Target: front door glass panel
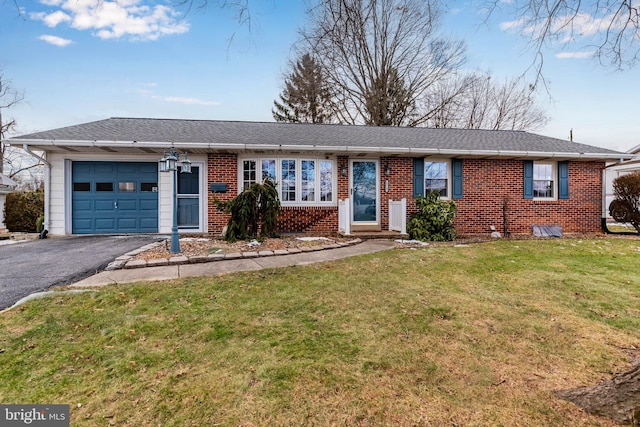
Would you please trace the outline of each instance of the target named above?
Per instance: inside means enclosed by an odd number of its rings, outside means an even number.
[[[351,162],[352,192],[352,218],[353,222],[375,223],[378,219],[377,214],[378,210],[377,206],[378,192],[377,184],[378,164],[376,160],[355,160]]]

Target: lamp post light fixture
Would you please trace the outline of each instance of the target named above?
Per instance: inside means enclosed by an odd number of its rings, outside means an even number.
[[[180,170],[181,173],[191,173],[191,162],[188,158],[187,153],[183,153],[183,159],[180,161],[180,154],[172,147],[169,152],[164,152],[162,157],[159,162],[159,166],[160,172],[173,172],[173,222],[171,230],[171,240],[170,253],[179,253],[181,252],[179,240],[178,227],[177,191],[177,178],[178,162],[180,162]]]

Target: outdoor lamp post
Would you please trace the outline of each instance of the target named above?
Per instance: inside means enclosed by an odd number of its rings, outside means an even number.
[[[173,147],[169,152],[165,152],[159,162],[159,168],[161,172],[173,172],[173,222],[171,232],[171,240],[170,253],[181,253],[178,232],[178,220],[177,197],[177,165],[179,161],[180,155]],[[191,173],[191,162],[188,158],[187,153],[183,153],[183,158],[180,162],[181,169],[180,173]]]

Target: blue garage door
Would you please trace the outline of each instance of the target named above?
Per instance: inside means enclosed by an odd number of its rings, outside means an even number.
[[[129,233],[158,232],[158,163],[123,162],[72,162],[72,234]]]

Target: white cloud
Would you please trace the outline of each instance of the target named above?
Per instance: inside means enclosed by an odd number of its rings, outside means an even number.
[[[39,39],[53,45],[61,47],[64,47],[72,43],[72,41],[67,39],[62,38],[57,36],[49,35],[42,35],[37,38]]]
[[[577,51],[575,52],[562,52],[555,55],[557,59],[589,59],[593,58],[595,52],[591,51]]]
[[[63,22],[67,22],[71,21],[71,17],[65,13],[61,11],[57,11],[49,14],[43,12],[33,13],[30,14],[31,19],[43,21],[48,27],[53,28],[59,24]]]
[[[220,103],[215,101],[210,101],[187,97],[182,97],[160,96],[153,96],[152,99],[159,99],[168,102],[173,102],[190,105],[216,106],[220,105]]]
[[[501,28],[499,29],[506,31],[513,30],[517,29],[521,27],[525,24],[525,18],[520,18],[520,19],[512,21],[508,21],[500,23],[499,27]]]
[[[72,29],[93,31],[94,36],[104,39],[115,39],[126,38],[132,40],[156,40],[160,37],[173,34],[181,34],[187,32],[190,27],[188,23],[180,19],[182,15],[170,7],[163,5],[146,5],[140,0],[102,0],[98,2],[94,0],[44,0],[40,2],[59,9],[52,12],[39,12],[30,14],[31,19],[43,21],[48,27],[54,27],[62,23],[67,23]]]
[[[566,43],[575,42],[577,39],[598,36],[605,33],[610,30],[623,28],[626,23],[622,16],[617,18],[613,14],[598,16],[580,12],[580,13],[558,16],[547,26],[545,19],[531,19],[531,17],[523,16],[517,20],[504,22],[500,23],[500,29],[507,31],[516,31],[526,36],[530,36],[534,38],[539,37],[543,31],[547,31],[554,37],[547,37],[547,40],[552,40],[561,44]]]

